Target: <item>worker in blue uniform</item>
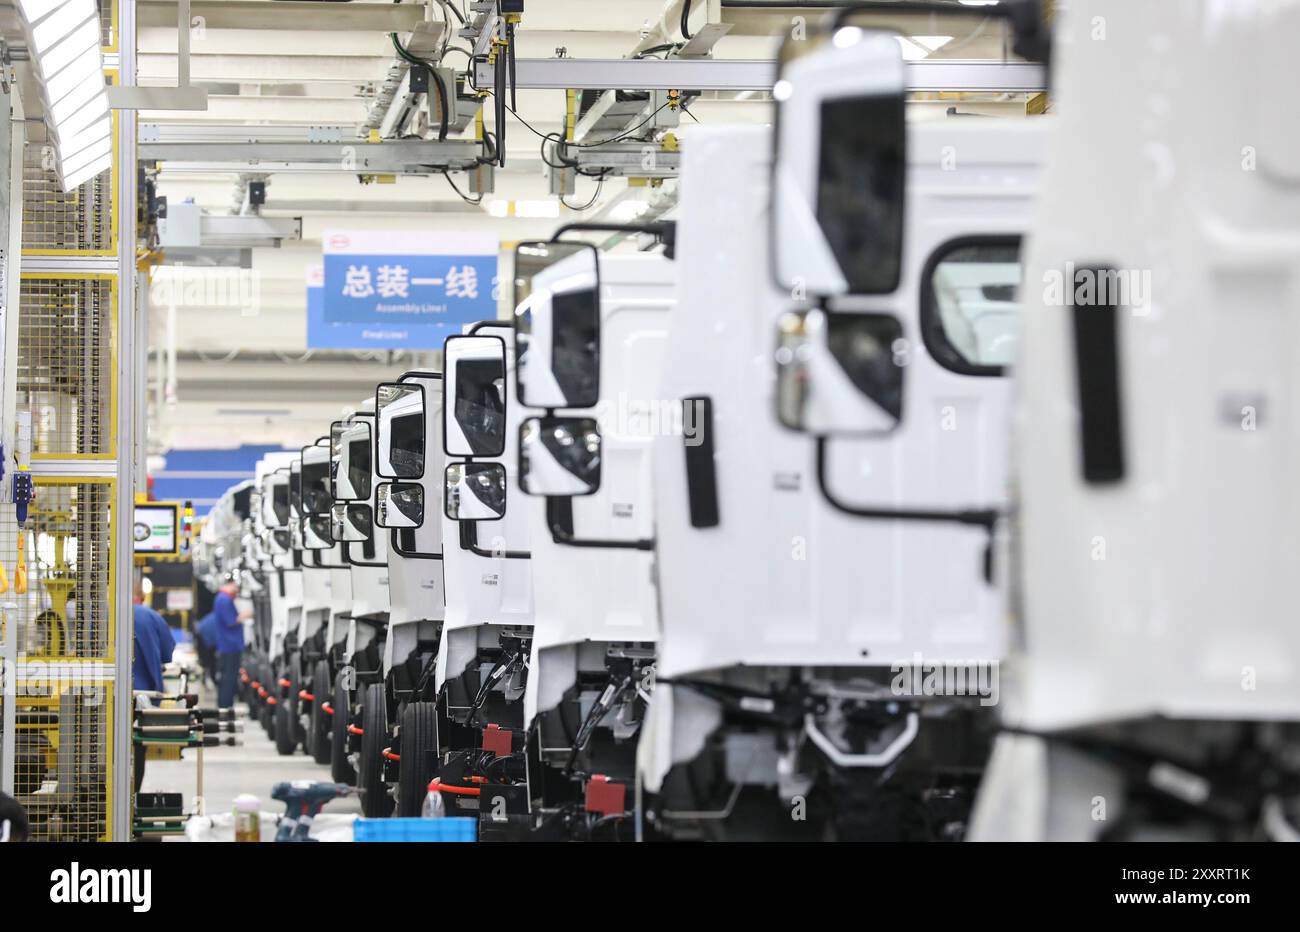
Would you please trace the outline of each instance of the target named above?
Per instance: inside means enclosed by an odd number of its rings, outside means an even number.
[[[160,693],[164,687],[163,666],[173,658],[174,640],[170,627],[159,613],[144,603],[145,596],[142,578],[137,580],[133,610],[134,647],[133,658],[133,690]],[[134,755],[135,791],[139,792],[143,781],[146,759],[145,749],[136,747]]]
[[[240,612],[234,602],[240,591],[239,583],[235,577],[229,576],[221,587],[214,600],[213,612],[216,617],[215,636],[217,656],[218,682],[218,707],[222,709],[233,708],[237,689],[240,665],[244,648],[244,620],[252,616],[250,611]]]
[[[204,676],[216,686],[217,674],[216,633],[217,622],[215,612],[210,611],[201,618],[195,627],[195,636],[194,640],[197,653]]]

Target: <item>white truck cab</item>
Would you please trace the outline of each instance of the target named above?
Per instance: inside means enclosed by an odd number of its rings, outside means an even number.
[[[436,749],[434,661],[439,649],[444,615],[442,527],[431,512],[440,493],[442,455],[440,442],[442,382],[439,372],[415,370],[377,387],[374,405],[372,508],[376,536],[383,539],[387,562],[388,613],[383,638],[353,645],[353,718],[360,731],[349,744],[359,786],[367,789],[362,805],[367,815],[418,816],[436,763],[429,754]]]
[[[528,730],[531,792],[542,832],[569,819],[569,837],[612,813],[606,801],[584,821],[573,820],[565,803],[594,779],[607,796],[615,786],[631,810],[636,745],[652,682],[659,625],[654,575],[651,449],[657,432],[680,428],[680,407],[655,400],[675,286],[673,262],[663,255],[602,255],[586,243],[558,240],[520,243],[515,252],[515,373],[519,404],[528,410],[520,427],[518,490],[510,507],[528,511],[534,606],[533,660],[525,693],[525,726]]]
[[[449,337],[444,344],[444,392],[442,442],[447,459],[437,500],[443,532],[443,565],[446,588],[446,615],[436,665],[440,746],[445,750],[438,778],[453,784],[475,769],[480,748],[494,749],[498,759],[492,776],[508,773],[514,786],[527,783],[523,759],[524,693],[532,654],[533,610],[529,520],[525,509],[507,509],[517,458],[518,433],[523,416],[519,405],[507,402],[513,360],[513,326],[486,320],[468,327],[465,334]],[[528,797],[513,791],[506,807],[512,825],[528,821]]]
[[[1180,5],[1100,1],[1057,10],[1054,83],[1062,103],[1048,142],[1047,166],[1026,256],[1024,323],[1016,369],[1011,593],[1015,627],[1000,737],[981,794],[972,834],[981,839],[1295,838],[1298,809],[1293,788],[1300,703],[1300,627],[1295,624],[1293,576],[1297,564],[1294,419],[1288,414],[1299,343],[1293,325],[1300,315],[1300,149],[1294,123],[1264,105],[1257,88],[1292,84],[1300,70],[1290,46],[1300,24],[1300,4]],[[1108,23],[1108,41],[1090,41],[1094,16]]]
[[[684,448],[680,438],[659,438],[655,453],[655,499],[662,621],[659,674],[641,757],[648,826],[676,837],[960,838],[992,732],[997,670],[1006,648],[1004,615],[991,561],[998,508],[1005,502],[1006,460],[999,438],[1008,428],[1009,392],[1002,365],[1014,336],[1019,237],[1028,223],[1042,156],[1042,132],[1027,121],[959,120],[903,125],[903,63],[894,38],[853,30],[833,42],[812,42],[781,71],[776,146],[764,129],[699,130],[684,151],[682,204],[678,228],[679,299],[673,313],[661,394],[702,405],[700,444]],[[722,216],[717,199],[745,204],[746,218]]]

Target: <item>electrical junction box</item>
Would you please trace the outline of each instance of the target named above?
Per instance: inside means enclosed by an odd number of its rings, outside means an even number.
[[[195,248],[200,247],[202,211],[198,205],[189,203],[169,203],[166,217],[160,217],[158,221],[159,240],[161,248]]]

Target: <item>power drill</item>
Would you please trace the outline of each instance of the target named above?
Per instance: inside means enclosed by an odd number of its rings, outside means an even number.
[[[287,813],[280,823],[274,841],[279,842],[314,842],[318,840],[308,836],[314,818],[330,800],[349,795],[356,791],[346,784],[305,781],[280,782],[274,786],[271,794],[273,799],[286,803]]]

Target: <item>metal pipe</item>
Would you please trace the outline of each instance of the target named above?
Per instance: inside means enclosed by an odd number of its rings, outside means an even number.
[[[820,729],[813,714],[807,714],[804,719],[805,731],[819,749],[837,766],[847,768],[883,767],[891,763],[913,742],[919,731],[919,715],[915,712],[909,712],[903,731],[883,751],[873,754],[854,754],[841,751]]]

